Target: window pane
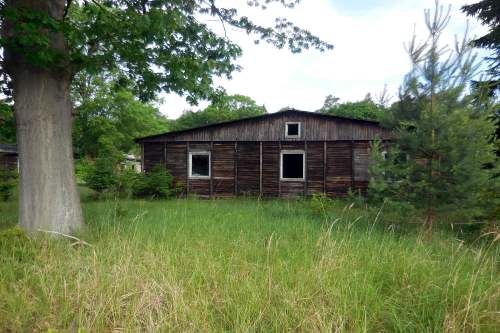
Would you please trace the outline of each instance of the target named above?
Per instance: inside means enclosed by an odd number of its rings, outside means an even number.
[[[194,155],[193,153],[192,158],[192,165],[191,163],[192,170],[191,175],[194,176],[209,176],[209,155],[204,154],[202,155]]]
[[[299,124],[288,124],[287,127],[288,130],[287,135],[290,136],[298,136],[299,134]]]
[[[303,154],[283,154],[283,178],[304,178],[303,171]]]

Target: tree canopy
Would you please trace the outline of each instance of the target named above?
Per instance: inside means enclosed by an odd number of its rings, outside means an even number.
[[[491,50],[493,53],[492,57],[488,58],[490,62],[490,72],[494,79],[496,81],[500,80],[500,2],[496,0],[484,0],[477,3],[463,6],[462,9],[467,15],[475,17],[481,21],[481,23],[489,27],[489,31],[484,35],[477,38],[472,41],[475,46]],[[496,89],[500,89],[500,86],[497,81]]]
[[[376,103],[369,98],[355,102],[349,102],[339,103],[340,99],[331,95],[326,97],[323,107],[318,111],[322,113],[334,115],[349,118],[365,120],[372,120],[379,121],[383,119],[385,112],[385,107]]]
[[[87,157],[94,158],[98,156],[111,154],[119,156],[124,153],[128,153],[137,149],[133,140],[138,137],[150,135],[166,131],[170,128],[171,121],[165,118],[153,104],[148,102],[143,102],[136,98],[131,91],[111,78],[100,75],[89,75],[85,73],[79,73],[74,80],[72,92],[74,104],[73,145],[76,158]]]
[[[172,125],[172,129],[178,130],[206,125],[219,122],[232,120],[251,117],[261,115],[267,112],[265,106],[259,106],[254,100],[249,97],[241,95],[231,95],[229,96],[224,96],[216,101],[212,102],[209,106],[202,110],[196,112],[190,111],[185,112],[182,116],[175,120]]]
[[[46,1],[41,1],[36,5],[28,5],[26,0],[14,1],[5,1],[1,13],[4,29],[0,44],[6,51],[2,70],[3,74],[8,74],[8,66],[21,62],[40,68],[51,68],[65,71],[72,75],[86,68],[89,72],[118,71],[123,78],[132,82],[137,95],[143,100],[152,100],[158,92],[174,92],[186,96],[189,101],[194,102],[200,99],[208,99],[220,94],[221,90],[213,86],[213,76],[231,77],[231,73],[239,69],[234,60],[241,55],[242,49],[228,39],[213,32],[203,20],[216,17],[223,24],[238,28],[279,48],[287,47],[294,53],[313,47],[322,51],[333,47],[284,18],[276,18],[274,27],[264,27],[239,14],[237,9],[219,7],[217,0],[156,0],[152,1],[132,0],[58,1],[59,5],[64,5],[64,14],[60,18],[46,11]],[[249,6],[260,6],[264,8],[274,1],[286,7],[294,7],[298,0],[248,1]],[[56,43],[40,35],[41,30],[51,34],[60,34],[64,43]],[[4,84],[10,81],[5,76]]]

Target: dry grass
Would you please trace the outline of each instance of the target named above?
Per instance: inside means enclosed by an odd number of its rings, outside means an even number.
[[[335,332],[496,332],[500,326],[500,308],[499,247],[491,243],[467,245],[450,234],[437,232],[432,239],[425,239],[416,231],[397,233],[373,223],[373,214],[358,210],[333,209],[329,224],[313,214],[305,202],[238,200],[216,201],[178,200],[166,202],[125,201],[86,203],[85,207],[88,229],[79,236],[91,245],[71,245],[71,241],[42,235],[30,240],[12,229],[3,230],[0,240],[0,332],[54,331],[113,332],[161,331],[186,332],[258,332],[278,331]],[[6,226],[15,219],[14,204],[2,204],[0,223]]]

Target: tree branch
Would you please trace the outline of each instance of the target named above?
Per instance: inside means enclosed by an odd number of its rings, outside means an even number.
[[[65,19],[69,11],[69,7],[71,6],[72,0],[67,0],[66,3],[65,10],[64,8],[63,20]]]

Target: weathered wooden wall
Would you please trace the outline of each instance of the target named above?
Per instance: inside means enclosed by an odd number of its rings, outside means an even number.
[[[260,142],[237,142],[237,162],[238,166],[237,173],[237,183],[238,195],[258,195],[260,192]]]
[[[317,116],[317,114],[289,113],[273,115],[263,118],[249,119],[244,121],[205,127],[189,130],[169,133],[153,137],[143,139],[144,141],[153,142],[178,141],[198,141],[215,142],[226,141],[230,142],[237,141],[251,141],[258,142],[281,141],[292,141],[285,138],[285,122],[301,122],[301,136],[299,140],[312,141],[360,140],[388,139],[390,133],[378,125],[374,122],[368,122],[330,117]]]
[[[143,144],[142,160],[143,162],[143,169],[147,171],[151,170],[155,165],[161,164],[165,164],[165,144],[158,142],[149,142]]]
[[[212,157],[212,170],[213,194],[218,197],[232,197],[235,192],[235,166],[236,162],[235,160],[236,154],[235,149],[235,145],[231,143],[214,143],[211,151]]]
[[[368,183],[369,141],[319,141],[309,142],[305,141],[285,142],[179,142],[145,143],[143,147],[144,169],[147,173],[156,164],[164,164],[183,188],[185,194],[193,194],[205,197],[220,197],[245,196],[282,197],[287,198],[301,196],[309,196],[315,193],[325,193],[330,196],[345,196],[350,188],[365,194]],[[306,172],[305,181],[280,181],[280,150],[305,150]],[[211,179],[188,179],[188,161],[189,151],[211,151]]]

